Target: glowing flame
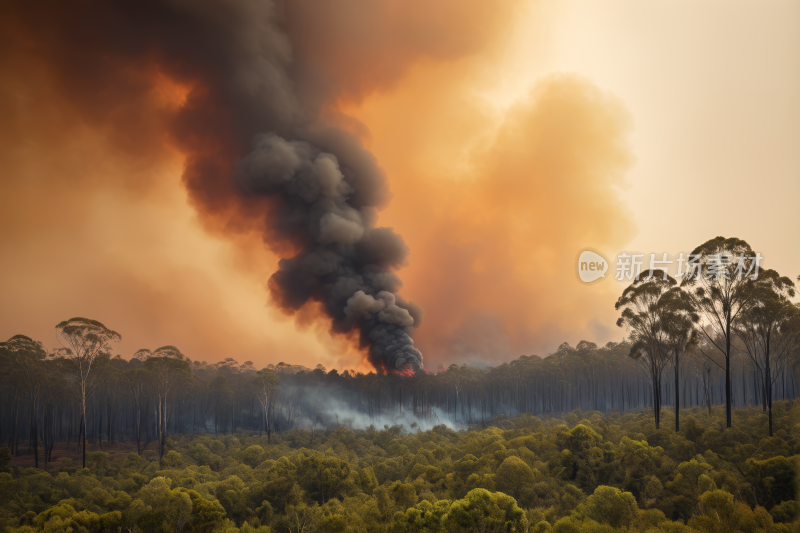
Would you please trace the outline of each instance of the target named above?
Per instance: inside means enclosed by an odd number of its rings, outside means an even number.
[[[416,371],[411,366],[407,366],[401,369],[397,369],[391,372],[396,375],[403,377],[412,377],[418,374],[428,374],[427,370],[423,368]]]

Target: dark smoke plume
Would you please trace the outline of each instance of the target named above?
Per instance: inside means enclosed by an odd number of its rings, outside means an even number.
[[[189,88],[185,103],[175,115],[164,119],[170,142],[187,156],[183,179],[193,203],[212,232],[261,231],[268,246],[285,257],[268,283],[273,300],[286,312],[295,312],[311,301],[320,302],[331,319],[335,333],[357,331],[362,347],[369,348],[370,360],[377,369],[422,369],[422,355],[413,345],[410,332],[421,323],[422,309],[396,294],[402,283],[393,270],[405,263],[409,248],[391,228],[376,227],[377,211],[390,197],[385,178],[372,156],[354,135],[337,126],[337,114],[326,106],[348,83],[345,76],[330,75],[337,67],[321,53],[308,53],[308,47],[325,48],[323,18],[313,3],[236,0],[148,0],[106,2],[82,0],[75,2],[7,2],[0,12],[0,54],[10,55],[12,50],[46,63],[54,85],[90,122],[107,126],[120,144],[143,147],[153,142],[146,129],[137,130],[137,99],[160,74]],[[391,84],[414,58],[425,53],[413,48],[396,53],[394,71],[382,66],[380,84]],[[352,91],[360,94],[368,90],[354,80]],[[350,2],[347,7],[354,12],[364,6]],[[455,53],[443,45],[442,55]],[[421,30],[436,35],[435,27]]]
[[[334,329],[343,332],[358,328],[362,345],[369,346],[371,360],[378,368],[403,369],[410,366],[415,370],[422,369],[422,354],[414,347],[409,332],[421,319],[422,309],[395,294],[402,282],[390,269],[402,265],[409,251],[403,240],[389,228],[375,228],[376,206],[358,197],[352,181],[381,180],[377,172],[363,174],[350,181],[335,155],[322,151],[306,141],[288,141],[274,134],[257,135],[253,151],[238,164],[236,176],[244,194],[279,197],[270,214],[271,229],[289,237],[301,248],[298,254],[280,261],[280,268],[270,279],[269,287],[274,300],[284,309],[297,310],[312,299],[321,301],[334,322]]]

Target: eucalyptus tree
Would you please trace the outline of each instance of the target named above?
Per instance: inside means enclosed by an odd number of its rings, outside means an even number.
[[[764,401],[764,408],[768,411],[769,435],[773,436],[772,404],[773,394],[771,389],[788,362],[790,354],[798,340],[797,322],[800,311],[789,299],[795,297],[794,284],[788,277],[781,277],[775,270],[764,270],[754,285],[752,305],[737,317],[734,330],[745,346],[745,350],[762,381]]]
[[[451,387],[454,393],[453,397],[454,401],[453,405],[454,421],[458,421],[458,411],[460,396],[460,394],[467,380],[467,377],[464,370],[465,366],[459,366],[455,364],[451,364],[448,368],[447,371],[437,376],[441,376],[440,382],[444,382],[447,386]]]
[[[689,344],[697,344],[697,335],[696,324],[701,320],[694,308],[691,296],[676,286],[662,295],[658,303],[658,311],[660,315],[661,325],[664,335],[663,340],[666,350],[671,354],[673,359],[675,392],[674,397],[675,419],[675,432],[680,431],[680,396],[679,392],[680,380],[681,357]]]
[[[63,359],[55,357],[51,353],[42,363],[41,381],[42,403],[42,440],[44,447],[44,463],[45,469],[50,460],[56,438],[55,424],[63,420],[64,407],[69,404],[70,397],[74,395],[74,389],[65,378],[66,372],[66,366]]]
[[[695,403],[699,406],[704,404],[708,412],[708,416],[711,416],[712,408],[711,374],[713,370],[712,363],[702,352],[707,351],[708,347],[702,344],[709,344],[703,335],[695,335],[695,342],[690,343],[687,347],[684,357],[684,367],[689,373],[695,377]]]
[[[204,380],[191,372],[182,383],[181,388],[184,397],[188,398],[191,405],[192,414],[191,425],[191,431],[194,436],[197,428],[197,416],[199,411],[201,416],[201,420],[204,420],[203,400],[205,391],[207,384]]]
[[[157,400],[159,429],[159,456],[163,457],[165,449],[169,414],[168,402],[170,393],[174,391],[180,382],[188,378],[190,374],[190,360],[175,347],[170,345],[161,347],[153,351],[151,355],[144,360],[144,368],[149,370]]]
[[[97,407],[98,425],[98,444],[100,444],[102,450],[102,414],[105,410],[106,420],[106,438],[109,443],[113,443],[113,427],[115,420],[114,414],[121,382],[123,377],[122,368],[125,362],[118,354],[115,358],[111,359],[99,369],[97,377],[101,384],[97,389],[95,406]]]
[[[228,432],[224,429],[232,422],[228,419],[229,405],[233,403],[234,393],[228,385],[228,381],[226,377],[219,374],[209,382],[207,389],[207,393],[209,396],[209,400],[213,406],[214,416],[214,431],[216,435],[220,430],[224,433]],[[291,420],[291,411],[288,418]],[[299,390],[295,388],[295,391]]]
[[[141,435],[142,425],[145,406],[145,401],[151,381],[151,374],[149,370],[141,368],[131,368],[124,371],[123,378],[124,385],[130,395],[132,412],[132,422],[131,426],[137,447],[137,454],[141,454]]]
[[[0,352],[0,413],[2,413],[2,419],[0,422],[0,432],[4,441],[7,436],[7,445],[11,454],[15,453],[16,434],[18,423],[18,419],[22,404],[21,392],[22,390],[20,385],[13,375],[12,369]],[[0,451],[2,447],[0,444]]]
[[[57,353],[71,362],[79,393],[81,416],[82,438],[82,465],[85,469],[86,459],[86,403],[96,384],[90,380],[92,370],[100,360],[108,357],[111,342],[118,342],[122,339],[120,334],[108,328],[98,321],[80,317],[75,317],[56,324],[56,337],[62,347]]]
[[[39,401],[44,383],[44,363],[47,353],[41,342],[35,341],[25,335],[15,335],[7,341],[0,344],[0,355],[11,370],[12,378],[22,384],[27,391],[29,404],[29,422],[30,440],[33,445],[35,468],[39,466],[38,428],[39,410]]]
[[[654,415],[656,428],[660,428],[661,380],[664,369],[670,360],[667,331],[664,326],[664,296],[677,285],[677,281],[662,270],[655,269],[644,271],[625,289],[615,305],[615,309],[621,312],[621,316],[617,321],[617,326],[628,328],[631,342],[629,357],[643,363],[647,370],[652,386]]]
[[[263,414],[263,419],[269,443],[271,438],[270,421],[270,414],[274,408],[274,404],[276,399],[280,383],[278,377],[272,372],[266,369],[261,369],[253,379],[253,383],[258,401],[261,406]]]
[[[725,386],[726,426],[730,429],[732,421],[732,392],[731,369],[732,342],[734,334],[734,326],[738,317],[752,305],[755,295],[755,281],[758,277],[760,256],[755,253],[746,241],[736,238],[716,237],[697,247],[690,255],[681,285],[692,297],[694,306],[703,318],[699,326],[702,333],[706,338],[724,358]]]

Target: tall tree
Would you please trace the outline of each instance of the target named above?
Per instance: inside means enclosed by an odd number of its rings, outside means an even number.
[[[23,335],[15,335],[5,342],[0,344],[0,355],[10,366],[13,374],[24,386],[27,391],[30,404],[30,440],[33,446],[35,467],[39,468],[39,448],[38,444],[39,438],[39,400],[41,396],[41,391],[45,380],[43,363],[47,355],[42,343]]]
[[[730,429],[732,422],[732,397],[731,364],[733,329],[738,316],[752,304],[754,296],[754,279],[758,278],[759,258],[746,241],[736,238],[716,237],[697,247],[691,254],[681,285],[692,296],[695,307],[703,317],[700,328],[706,338],[724,358],[725,386],[726,426]]]
[[[741,340],[750,359],[762,379],[765,409],[768,413],[769,436],[773,436],[772,403],[773,395],[772,386],[788,361],[788,356],[797,341],[796,321],[800,312],[789,299],[795,297],[794,284],[788,277],[781,277],[775,270],[767,270],[762,272],[756,282],[752,305],[739,315],[736,321],[734,330]]]
[[[141,440],[142,420],[144,412],[144,402],[151,379],[150,372],[144,368],[132,368],[124,371],[124,383],[131,396],[132,418],[132,428],[137,447],[137,454],[141,455]]]
[[[680,380],[681,358],[688,345],[697,343],[696,326],[700,319],[694,308],[691,296],[676,286],[671,289],[660,297],[658,304],[662,329],[664,333],[663,339],[667,352],[671,354],[674,370],[674,393],[675,427],[677,433],[680,429]]]
[[[43,407],[41,416],[42,422],[42,441],[44,445],[44,465],[46,469],[52,453],[55,440],[55,422],[59,415],[60,407],[65,399],[69,398],[74,391],[64,377],[64,369],[63,360],[56,357],[49,357],[42,362],[41,384],[42,403]]]
[[[111,342],[117,342],[121,340],[120,334],[108,328],[98,321],[79,317],[75,317],[60,323],[56,325],[56,336],[63,348],[58,352],[71,362],[79,391],[81,413],[82,437],[82,464],[85,469],[86,462],[86,409],[87,397],[92,393],[93,385],[90,381],[91,372],[97,361],[103,357],[108,357]]]
[[[167,424],[169,415],[168,402],[170,394],[182,380],[187,378],[190,372],[190,366],[189,359],[185,356],[174,346],[164,346],[153,351],[152,356],[146,359],[144,363],[145,368],[151,373],[153,383],[157,396],[157,403],[159,411],[159,456],[163,457],[165,449],[167,430]]]
[[[623,292],[615,305],[616,310],[621,310],[621,316],[616,323],[620,327],[626,327],[630,333],[631,346],[629,356],[645,365],[652,385],[654,414],[656,428],[660,428],[661,381],[663,370],[669,362],[669,357],[667,333],[664,327],[664,310],[662,298],[677,285],[677,281],[662,270],[644,270]]]
[[[262,408],[269,444],[271,436],[270,423],[270,411],[274,408],[274,404],[277,394],[280,382],[276,375],[272,372],[266,369],[262,369],[257,374],[253,381],[258,401]]]

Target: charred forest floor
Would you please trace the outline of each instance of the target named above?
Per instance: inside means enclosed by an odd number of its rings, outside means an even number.
[[[57,473],[63,469],[62,460],[68,459],[72,461],[76,467],[80,468],[82,456],[78,442],[73,441],[68,444],[64,442],[54,442],[51,458],[48,462],[46,470],[51,473]],[[105,441],[99,444],[95,441],[87,441],[87,454],[98,451],[102,451],[110,455],[109,459],[113,462],[120,462],[126,458],[128,454],[137,452],[135,441],[116,441],[112,443]],[[31,468],[35,466],[35,457],[33,449],[28,441],[19,441],[19,455],[11,457],[10,466],[15,466],[21,468]],[[158,452],[157,441],[153,440],[146,445],[142,444],[142,455],[156,457]],[[45,447],[40,442],[39,453],[39,468],[45,469],[43,456]]]

